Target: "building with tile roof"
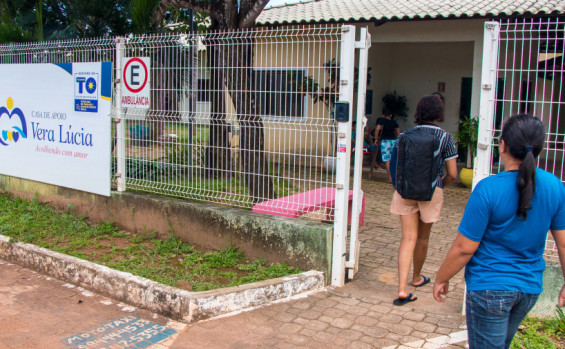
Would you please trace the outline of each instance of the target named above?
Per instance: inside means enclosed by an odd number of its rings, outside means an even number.
[[[559,18],[565,14],[565,1],[555,0],[488,0],[280,0],[273,0],[257,19],[257,26],[293,26],[324,26],[334,24],[350,24],[358,28],[367,27],[371,36],[371,47],[369,53],[369,63],[371,78],[368,88],[367,102],[370,107],[367,114],[370,129],[374,126],[382,108],[382,96],[388,92],[395,91],[408,98],[409,118],[399,121],[402,130],[414,125],[412,120],[416,104],[421,96],[434,92],[440,92],[445,96],[446,116],[440,125],[449,132],[457,132],[460,118],[465,115],[474,117],[479,115],[485,22],[492,20],[501,21],[529,18]],[[548,48],[540,47],[538,51],[527,55],[541,62]],[[561,56],[563,50],[559,48],[553,55]],[[506,84],[502,78],[499,83]],[[504,85],[500,90],[505,91]]]

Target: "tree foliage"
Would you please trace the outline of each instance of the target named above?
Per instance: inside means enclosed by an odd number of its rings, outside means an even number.
[[[164,16],[167,10],[171,8],[185,8],[194,10],[196,12],[209,15],[211,19],[211,29],[218,29],[222,30],[233,29],[241,29],[253,27],[257,18],[267,4],[269,0],[161,0],[161,6],[160,8],[161,16]]]

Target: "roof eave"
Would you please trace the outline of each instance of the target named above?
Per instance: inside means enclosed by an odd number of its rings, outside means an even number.
[[[535,14],[529,11],[522,13],[514,12],[510,14],[507,14],[503,12],[496,14],[492,13],[480,14],[476,13],[470,16],[468,14],[443,16],[439,15],[434,17],[430,16],[403,17],[401,18],[394,16],[390,18],[383,18],[370,17],[369,19],[363,18],[358,19],[352,18],[346,19],[342,18],[317,21],[316,20],[284,21],[281,22],[277,21],[271,22],[257,23],[256,26],[263,27],[272,27],[294,25],[332,24],[361,23],[373,23],[378,26],[382,25],[389,22],[404,22],[421,21],[444,20],[451,20],[486,19],[494,20],[499,19],[526,18],[539,18],[559,16],[565,16],[565,12],[553,11],[550,13],[540,12]]]

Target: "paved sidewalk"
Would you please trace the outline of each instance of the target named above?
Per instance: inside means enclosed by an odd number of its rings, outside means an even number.
[[[399,218],[388,213],[393,190],[391,186],[384,182],[386,174],[377,172],[375,180],[364,180],[362,187],[366,196],[366,225],[360,229],[361,250],[359,271],[354,280],[339,288],[329,287],[327,291],[303,299],[275,305],[224,319],[217,319],[190,325],[171,348],[208,348],[212,347],[251,348],[404,348],[412,347],[437,348],[464,347],[466,338],[464,327],[464,318],[461,314],[464,288],[462,273],[458,274],[450,283],[451,291],[445,304],[436,303],[431,294],[433,284],[411,289],[420,299],[401,307],[392,305],[397,289],[396,263],[401,231]],[[427,262],[424,266],[423,273],[433,278],[455,236],[470,190],[457,186],[445,188],[445,203],[441,221],[433,225]]]
[[[354,280],[339,288],[329,287],[324,291],[302,298],[231,316],[188,325],[180,324],[147,312],[115,303],[110,300],[16,266],[0,262],[0,348],[81,348],[119,348],[129,346],[137,348],[390,348],[459,348],[465,345],[464,319],[461,313],[464,286],[461,273],[453,279],[448,300],[445,304],[436,303],[431,296],[431,284],[412,290],[420,299],[401,307],[392,306],[392,301],[396,296],[396,255],[400,239],[400,220],[388,213],[393,188],[384,182],[385,173],[377,173],[377,180],[364,180],[363,189],[366,194],[366,226],[360,228],[361,251],[359,271]],[[433,226],[428,257],[423,273],[433,278],[456,233],[470,190],[454,186],[445,189],[445,205],[441,221]]]

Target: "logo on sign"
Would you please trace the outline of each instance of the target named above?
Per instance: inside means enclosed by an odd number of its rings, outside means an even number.
[[[75,92],[75,111],[84,112],[98,112],[98,74],[94,73],[78,73],[74,74]]]
[[[27,138],[27,126],[24,114],[20,108],[14,108],[13,98],[7,97],[6,106],[0,106],[0,145],[7,146],[11,143],[16,143],[21,138]]]

